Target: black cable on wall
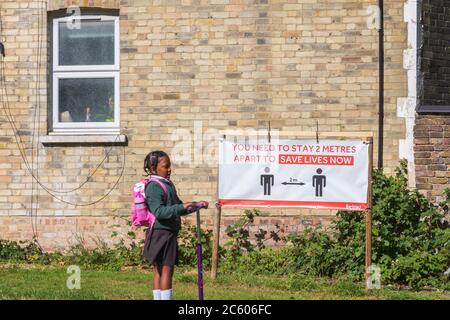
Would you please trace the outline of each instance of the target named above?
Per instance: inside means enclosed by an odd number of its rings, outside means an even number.
[[[382,169],[383,167],[384,128],[384,1],[382,0],[378,0],[380,16],[379,37],[379,110],[378,147],[378,169]]]

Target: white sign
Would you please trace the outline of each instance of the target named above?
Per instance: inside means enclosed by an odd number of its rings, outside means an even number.
[[[245,142],[221,140],[219,151],[219,203],[226,207],[244,207],[313,208],[355,210],[364,210],[368,208],[369,146],[367,142],[352,140],[322,140],[318,143],[314,140],[278,140],[272,143],[264,142]]]

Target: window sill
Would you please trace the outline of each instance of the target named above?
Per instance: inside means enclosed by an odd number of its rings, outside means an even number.
[[[450,112],[450,106],[448,105],[422,105],[417,109],[417,113],[422,114],[449,114]]]
[[[48,147],[71,146],[124,146],[128,145],[128,140],[126,135],[55,135],[50,135],[41,137],[40,140],[43,146]]]

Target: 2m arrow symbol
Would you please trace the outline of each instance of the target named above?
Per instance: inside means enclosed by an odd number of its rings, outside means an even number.
[[[294,183],[284,182],[281,184],[286,185],[298,185],[302,186],[306,184],[302,182],[298,183]]]

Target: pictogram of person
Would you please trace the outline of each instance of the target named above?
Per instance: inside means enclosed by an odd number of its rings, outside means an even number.
[[[313,176],[312,185],[314,188],[315,186],[315,193],[316,197],[322,197],[323,195],[323,188],[327,187],[326,186],[326,177],[325,175],[321,175],[322,171],[323,170],[319,168],[315,171],[319,174]]]
[[[262,174],[260,177],[260,185],[263,186],[264,186],[264,195],[270,195],[271,193],[271,186],[275,185],[274,184],[274,175],[270,174],[268,174],[270,171],[269,167],[266,167],[264,170],[266,174]]]

